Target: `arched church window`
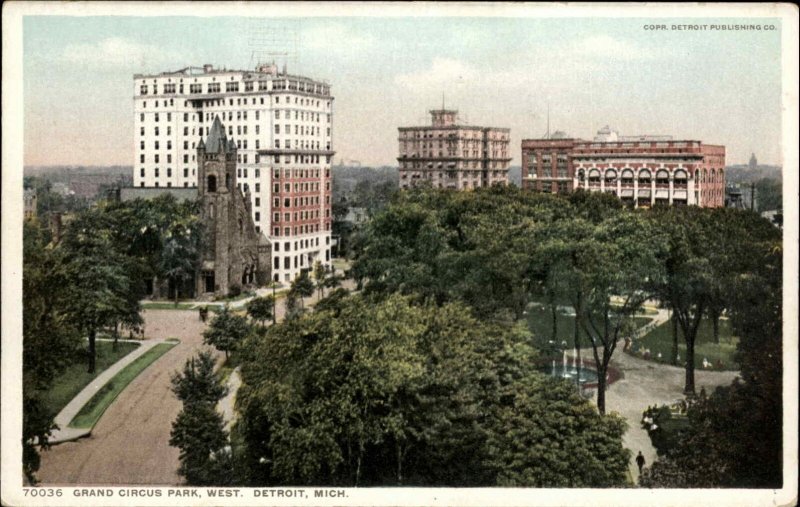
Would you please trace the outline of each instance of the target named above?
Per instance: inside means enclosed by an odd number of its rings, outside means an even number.
[[[215,175],[209,175],[207,178],[207,192],[211,193],[216,192],[217,188],[217,184],[216,177]]]

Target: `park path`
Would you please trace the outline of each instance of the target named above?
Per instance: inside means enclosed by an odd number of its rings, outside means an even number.
[[[148,339],[141,343],[156,342],[176,337],[180,342],[141,373],[127,387],[107,409],[88,437],[72,442],[60,443],[41,453],[41,466],[38,476],[43,485],[131,485],[135,484],[178,485],[183,481],[177,473],[179,462],[179,450],[169,445],[171,426],[181,409],[181,404],[171,392],[171,376],[183,368],[185,361],[201,350],[211,350],[219,361],[223,357],[212,348],[202,345],[202,333],[206,326],[199,318],[198,310],[144,310],[142,314],[145,321],[145,335]],[[227,422],[232,420],[236,389],[231,389],[229,407],[223,409]],[[279,299],[276,306],[277,319],[282,320],[285,314],[285,299]],[[318,299],[316,292],[312,297],[304,299],[306,308],[314,305]],[[348,279],[341,286],[352,289],[355,283]]]
[[[623,371],[624,377],[608,386],[606,394],[606,413],[616,412],[628,421],[628,429],[623,438],[623,445],[632,451],[629,467],[634,482],[638,482],[639,471],[634,459],[637,453],[641,451],[648,467],[658,458],[646,430],[641,428],[642,413],[651,405],[671,404],[684,398],[683,393],[685,382],[685,369],[636,357],[623,352],[622,340],[620,339],[610,366]],[[730,384],[739,374],[734,371],[713,371],[695,370],[695,383],[698,394],[703,387],[709,395],[716,387]],[[657,308],[658,314],[652,316],[652,320],[636,334],[640,336],[657,326],[669,321],[669,311]],[[592,358],[591,348],[581,349],[582,358]],[[592,401],[597,403],[596,394]],[[569,356],[575,356],[570,350]]]
[[[53,421],[61,428],[54,431],[49,441],[50,445],[73,440],[89,435],[93,429],[89,428],[72,428],[67,426],[86,403],[109,381],[124,368],[158,344],[166,342],[162,340],[149,340],[145,341],[120,339],[119,342],[139,343],[140,346],[119,360],[100,374],[71,400],[57,415]],[[98,341],[112,341],[108,340],[98,339]]]
[[[235,406],[236,395],[238,390],[241,385],[241,377],[239,371],[239,367],[236,367],[230,374],[227,380],[226,385],[228,389],[227,395],[219,401],[217,407],[217,411],[222,413],[225,424],[225,430],[230,432],[232,426],[236,419]]]

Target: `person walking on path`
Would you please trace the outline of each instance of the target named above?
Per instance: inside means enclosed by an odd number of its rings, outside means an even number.
[[[643,467],[645,464],[645,459],[640,450],[636,458],[636,462],[638,466],[640,476],[642,473]]]

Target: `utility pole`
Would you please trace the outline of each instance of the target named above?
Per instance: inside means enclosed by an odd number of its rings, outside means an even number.
[[[751,211],[755,211],[754,205],[755,199],[755,182],[751,182]]]

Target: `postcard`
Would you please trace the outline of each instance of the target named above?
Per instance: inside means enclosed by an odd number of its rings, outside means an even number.
[[[794,505],[797,501],[798,10],[788,4],[374,3],[19,2],[3,6],[2,381],[2,503],[15,506],[128,505],[493,505],[524,506],[641,505]]]

